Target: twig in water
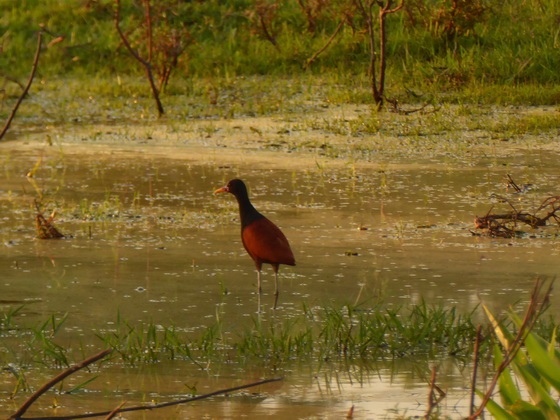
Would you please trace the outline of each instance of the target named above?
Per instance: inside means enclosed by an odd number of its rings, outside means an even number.
[[[506,176],[508,181],[507,186],[508,188],[511,187],[518,193],[522,192],[522,189],[517,185],[513,179],[510,174],[506,174]]]
[[[24,403],[15,413],[11,415],[10,419],[19,419],[31,406],[38,398],[56,384],[77,371],[103,358],[112,351],[108,349],[102,351],[95,355],[67,369],[57,376],[42,386],[24,402]]]
[[[436,369],[435,365],[432,369],[430,384],[430,387],[428,395],[428,406],[424,418],[429,419],[434,408],[445,398],[446,394],[440,387],[436,385]],[[439,395],[436,399],[435,392],[436,390]]]
[[[476,337],[474,348],[474,352],[473,371],[471,383],[471,393],[470,410],[469,415],[470,413],[471,417],[474,412],[475,406],[475,394],[477,373],[479,360],[479,351],[480,343],[482,338],[481,333],[481,328],[480,324],[477,328]]]
[[[123,401],[123,402],[107,415],[107,417],[105,417],[105,420],[109,420],[113,418],[114,416],[118,414],[120,409],[126,404],[126,401]]]
[[[269,383],[283,380],[283,378],[271,378],[260,381],[225,389],[218,390],[210,393],[184,399],[151,405],[133,406],[134,407],[121,408],[109,411],[63,416],[57,416],[39,417],[27,418],[30,420],[67,420],[89,418],[105,416],[110,415],[113,411],[117,414],[121,413],[137,411],[153,410],[192,402],[209,398],[217,395],[226,394],[245,389]],[[16,420],[14,419],[22,420],[26,418],[12,416],[10,419]]]

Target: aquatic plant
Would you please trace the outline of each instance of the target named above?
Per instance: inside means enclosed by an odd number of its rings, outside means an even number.
[[[446,355],[466,359],[472,354],[476,327],[472,321],[473,314],[459,315],[455,308],[447,309],[441,306],[431,306],[424,303],[409,308],[385,309],[378,307],[368,309],[359,306],[347,305],[342,307],[304,308],[304,313],[300,316],[277,321],[264,321],[254,316],[252,325],[244,328],[240,331],[230,330],[219,320],[203,329],[201,334],[196,335],[170,327],[157,326],[153,324],[135,326],[118,319],[115,331],[96,333],[105,345],[114,349],[125,364],[152,363],[165,357],[189,359],[202,367],[221,360],[235,360],[239,363],[258,363],[266,368],[277,369],[292,361],[306,359],[320,364],[327,362],[389,359],[418,356],[432,358]]]
[[[551,321],[540,318],[548,301],[546,297],[534,306],[533,315],[522,320],[514,314],[509,314],[519,332],[515,334],[483,307],[504,350],[481,337],[481,327],[474,324],[475,311],[462,315],[454,308],[422,304],[391,309],[380,306],[355,305],[311,307],[304,306],[301,315],[286,318],[262,320],[262,315],[253,317],[253,324],[238,330],[224,323],[226,315],[222,309],[217,309],[215,321],[208,326],[189,331],[152,323],[134,325],[118,316],[112,329],[96,332],[102,348],[112,349],[111,362],[134,366],[165,360],[185,359],[192,362],[202,369],[209,370],[224,363],[236,363],[242,366],[258,364],[262,368],[274,372],[281,371],[292,363],[305,363],[315,372],[340,363],[348,369],[354,365],[366,368],[376,361],[402,358],[428,360],[436,360],[444,356],[457,358],[465,363],[476,354],[475,368],[493,351],[496,374],[494,383],[498,385],[502,396],[502,406],[493,398],[493,389],[478,394],[485,399],[478,411],[486,409],[498,418],[523,418],[523,410],[533,415],[540,410],[550,417],[558,414],[558,403],[551,397],[550,388],[558,392],[558,369],[560,358],[555,346],[557,342],[556,325]],[[15,320],[20,309],[12,309],[2,313],[0,334],[19,335],[18,340],[11,340],[9,354],[17,354],[23,346],[34,362],[49,366],[69,367],[73,348],[55,343],[67,317],[52,317],[31,329],[16,325]],[[436,386],[436,367],[432,371],[429,412],[437,416],[437,405],[446,394]],[[8,369],[16,379],[15,393],[28,390],[25,367],[12,363]],[[523,401],[522,393],[517,389],[507,369],[510,364],[517,375],[524,381],[534,402]],[[87,379],[72,387],[72,391],[87,386],[92,379]],[[551,337],[542,338],[534,331],[549,332]],[[2,353],[4,362],[8,360],[5,343]],[[437,390],[439,397],[431,397]],[[526,351],[520,348],[524,342]]]
[[[16,307],[9,307],[4,311],[0,312],[0,334],[4,334],[15,328],[16,328],[14,324],[14,320],[20,312],[25,306],[21,305]]]
[[[264,321],[254,316],[252,325],[237,330],[225,324],[220,314],[212,324],[193,331],[186,331],[173,325],[165,326],[151,322],[135,325],[117,315],[114,327],[109,330],[98,330],[96,335],[104,347],[112,348],[125,364],[135,366],[144,363],[152,363],[162,360],[187,359],[201,367],[227,360],[234,360],[239,363],[253,363],[257,360],[264,367],[277,368],[293,361],[305,359],[317,362],[319,366],[325,362],[389,359],[417,356],[431,358],[446,355],[467,359],[472,353],[476,328],[472,320],[473,313],[461,315],[453,308],[448,309],[441,306],[431,306],[423,303],[417,306],[392,309],[347,305],[337,308],[328,306],[315,308],[305,307],[301,315],[279,320]],[[35,354],[34,360],[45,364],[68,365],[69,354],[72,350],[56,343],[57,334],[67,319],[66,315],[59,319],[53,316],[37,327],[27,328],[18,325],[18,330],[30,354]],[[3,313],[4,325],[14,325],[15,310]],[[16,355],[19,351],[15,347],[11,352]]]
[[[485,312],[492,325],[494,334],[497,340],[493,348],[495,375],[486,392],[476,391],[483,401],[477,411],[471,413],[471,418],[477,418],[485,408],[497,419],[547,419],[560,418],[560,405],[556,397],[560,392],[560,353],[557,348],[555,327],[549,342],[533,331],[536,322],[547,308],[552,287],[552,282],[547,283],[539,280],[536,284],[525,315],[522,319],[512,311],[508,314],[515,328],[509,328],[494,315],[487,307],[483,306]],[[496,385],[499,390],[501,405],[493,394],[493,390]],[[517,380],[512,379],[513,372]]]

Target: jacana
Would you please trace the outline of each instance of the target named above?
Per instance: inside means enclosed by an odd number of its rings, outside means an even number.
[[[226,186],[218,189],[214,192],[215,194],[227,192],[233,194],[238,201],[241,224],[241,232],[242,242],[246,250],[255,263],[257,274],[258,295],[260,296],[262,292],[261,285],[261,270],[263,264],[271,264],[273,268],[275,276],[275,297],[274,308],[276,308],[279,294],[278,287],[278,271],[280,264],[295,266],[295,259],[287,238],[279,228],[272,222],[256,210],[250,201],[245,183],[239,179],[233,179],[228,182]]]

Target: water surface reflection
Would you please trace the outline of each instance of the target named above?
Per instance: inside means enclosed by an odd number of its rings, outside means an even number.
[[[536,204],[557,186],[558,161],[553,155],[527,155],[505,167],[493,161],[455,167],[436,163],[358,166],[331,169],[317,165],[301,170],[284,170],[139,155],[100,155],[94,160],[54,153],[45,155],[32,183],[24,175],[38,161],[37,153],[1,150],[4,168],[0,185],[0,236],[4,245],[0,260],[2,306],[25,302],[22,314],[31,323],[42,322],[52,315],[69,314],[60,339],[85,344],[95,340],[94,332],[111,330],[118,316],[134,324],[150,322],[196,332],[215,322],[217,313],[233,328],[247,324],[256,311],[254,265],[241,246],[236,201],[212,196],[212,191],[232,177],[243,177],[249,185],[254,205],[284,229],[295,253],[297,266],[281,268],[279,317],[301,314],[304,303],[309,307],[361,302],[397,306],[423,302],[453,305],[464,312],[473,310],[482,300],[498,310],[525,302],[536,276],[554,276],[558,270],[559,247],[555,227],[536,234],[535,238],[497,239],[473,237],[470,232],[474,216],[488,212],[491,193],[505,193],[503,181],[506,169],[538,184],[532,192]],[[353,403],[362,414],[377,415],[396,407],[412,415],[425,409],[427,372],[416,374],[414,364],[401,361],[399,367],[383,365],[356,381],[349,372],[319,377],[305,368],[288,371],[284,384],[264,386],[256,397],[251,392],[177,409],[183,418],[254,416],[283,411],[302,417],[345,414]],[[224,369],[208,376],[187,363],[171,363],[113,375],[105,370],[94,401],[104,389],[119,389],[119,395],[111,395],[108,407],[121,398],[136,400],[169,398],[184,388],[186,377],[197,383],[198,392],[229,386],[251,377],[250,372]],[[57,241],[34,240],[34,198],[40,198],[47,209],[58,208],[57,226],[71,238]],[[468,375],[448,360],[449,369],[442,369],[440,378],[452,392],[446,404],[463,406]],[[265,265],[263,304],[266,312],[273,305],[273,273]],[[80,398],[72,396],[71,408],[82,407]],[[553,314],[559,316],[558,296],[554,296]],[[8,379],[1,394],[4,399],[12,385]]]

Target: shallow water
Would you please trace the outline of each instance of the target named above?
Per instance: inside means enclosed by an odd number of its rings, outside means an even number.
[[[20,316],[32,324],[69,313],[59,338],[69,343],[98,344],[93,332],[112,330],[118,316],[134,324],[151,322],[197,332],[215,321],[218,312],[232,326],[248,324],[257,310],[255,271],[240,241],[236,201],[229,195],[214,196],[212,192],[232,177],[242,177],[249,185],[253,204],[283,229],[292,245],[298,266],[280,268],[280,307],[275,316],[286,317],[301,313],[303,303],[309,307],[362,302],[397,306],[424,302],[455,306],[462,312],[472,311],[481,301],[498,310],[524,306],[536,276],[553,276],[557,274],[560,249],[554,226],[513,239],[491,239],[471,235],[474,216],[485,214],[494,203],[491,193],[506,195],[520,205],[537,205],[549,193],[557,194],[560,160],[555,152],[530,153],[501,160],[495,158],[464,162],[405,162],[334,166],[316,164],[285,170],[233,162],[122,152],[84,157],[58,149],[14,150],[4,147],[0,151],[3,170],[0,176],[0,237],[4,248],[0,256],[1,306],[26,305]],[[378,365],[372,370],[333,371],[318,377],[307,366],[283,372],[286,380],[242,393],[159,412],[160,418],[225,418],[278,416],[341,418],[354,403],[357,417],[379,416],[396,407],[402,415],[424,414],[429,374],[410,360]],[[263,373],[224,367],[218,372],[204,372],[185,361],[131,370],[126,374],[101,368],[99,382],[90,393],[58,398],[64,406],[56,412],[112,408],[122,401],[167,401],[188,393],[184,386],[196,383],[199,393],[258,380]],[[443,361],[439,379],[451,393],[444,402],[448,413],[466,413],[469,373],[450,361]],[[33,200],[41,195],[46,213],[57,207],[56,226],[69,238],[56,241],[35,240]],[[520,199],[504,189],[506,172],[519,182],[533,183],[533,189]],[[266,317],[273,302],[273,275],[265,265],[262,305]],[[4,376],[0,392],[0,411],[10,413],[13,403],[6,400],[14,385],[12,376]],[[42,160],[32,180],[24,177],[42,155]],[[49,396],[43,406],[36,404],[33,414],[49,412]],[[552,314],[560,316],[558,294],[553,296]],[[153,414],[129,414],[126,418],[153,418]],[[508,210],[503,203],[495,208]]]

